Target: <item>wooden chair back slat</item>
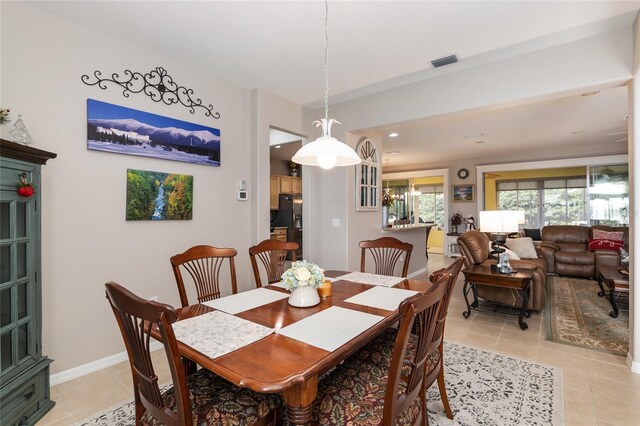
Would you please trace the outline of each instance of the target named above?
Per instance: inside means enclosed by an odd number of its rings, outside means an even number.
[[[200,303],[221,297],[221,273],[224,263],[228,261],[230,270],[231,294],[237,294],[237,282],[234,257],[238,254],[234,248],[219,248],[211,246],[199,245],[190,248],[183,253],[173,256],[170,259],[178,288],[182,307],[189,305],[188,297],[186,291],[182,270],[187,271],[196,288],[198,302]]]
[[[292,262],[297,261],[296,252],[299,247],[298,243],[292,242],[285,242],[274,240],[264,240],[257,245],[250,248],[249,251],[253,272],[257,289],[263,286],[260,274],[260,269],[258,265],[258,259],[266,272],[267,280],[267,285],[281,281],[281,277],[285,270],[285,263],[287,255],[290,253]]]
[[[441,343],[443,339],[445,322],[448,311],[449,302],[450,302],[457,279],[461,270],[464,265],[464,260],[461,258],[457,258],[448,268],[443,268],[432,273],[429,278],[430,282],[435,283],[439,278],[445,274],[450,274],[450,280],[447,285],[447,289],[437,322],[438,322],[438,326],[434,335],[434,343],[437,345]]]
[[[413,248],[412,244],[403,242],[393,237],[383,237],[375,240],[366,240],[360,242],[361,252],[361,272],[365,272],[365,264],[367,252],[369,252],[374,262],[375,270],[375,274],[393,276],[398,262],[403,255],[405,255],[402,270],[401,277],[407,277],[410,258]]]
[[[140,424],[140,420],[146,411],[157,420],[167,425],[192,425],[192,417],[185,375],[172,326],[178,317],[176,311],[169,305],[143,299],[116,283],[110,282],[105,285],[107,298],[112,308],[124,340],[131,368],[134,388],[136,415],[136,424]],[[175,392],[177,413],[165,405],[158,383],[158,377],[155,372],[150,350],[151,328],[156,326],[160,332],[168,359]]]
[[[450,273],[444,273],[436,281],[432,290],[427,293],[416,295],[404,301],[399,307],[400,317],[400,323],[392,356],[385,396],[383,419],[382,425],[393,425],[398,415],[414,403],[415,398],[420,398],[420,412],[413,424],[423,424],[426,420],[426,403],[422,397],[424,383],[426,362],[431,352],[433,338],[437,325],[437,321],[450,278]],[[413,329],[416,342],[415,352],[406,350]]]

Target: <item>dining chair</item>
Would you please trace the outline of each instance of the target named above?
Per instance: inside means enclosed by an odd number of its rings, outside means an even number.
[[[444,343],[444,330],[448,308],[458,276],[464,264],[463,259],[459,258],[448,267],[439,269],[430,275],[429,281],[435,284],[444,276],[448,276],[449,280],[445,284],[446,290],[436,322],[437,326],[433,336],[431,345],[433,349],[429,354],[425,367],[424,392],[422,398],[426,400],[426,390],[437,380],[441,398],[447,417],[453,420],[453,414],[449,403],[444,380]],[[355,354],[359,359],[383,365],[390,362],[398,331],[394,327],[385,331],[370,344]],[[408,352],[416,351],[417,340],[413,334],[409,337]]]
[[[334,425],[356,424],[363,425],[415,425],[428,423],[424,394],[425,364],[429,362],[429,356],[433,351],[437,352],[437,344],[434,340],[439,315],[450,278],[450,273],[444,273],[436,282],[429,292],[412,296],[401,303],[399,307],[400,320],[399,327],[392,333],[383,332],[384,339],[377,338],[343,362],[319,382],[317,395],[312,407],[313,424]],[[379,359],[362,356],[377,350],[378,344],[391,351],[391,356]],[[408,350],[411,335],[415,343],[413,350]],[[388,339],[394,342],[390,347],[387,343]]]
[[[434,341],[438,342],[437,350],[430,356],[431,362],[427,364],[427,368],[425,372],[425,391],[437,380],[441,398],[446,414],[449,419],[453,419],[453,414],[448,399],[444,378],[444,332],[448,308],[454,288],[461,270],[464,265],[464,260],[459,258],[448,267],[438,270],[431,274],[429,280],[433,283],[437,282],[443,275],[449,274],[450,277],[438,319],[438,324],[434,336]]]
[[[296,252],[299,248],[299,244],[294,242],[285,242],[267,239],[256,245],[249,248],[250,259],[257,288],[263,287],[257,260],[258,258],[266,271],[267,280],[267,284],[272,284],[280,281],[282,275],[285,271],[285,261],[288,253],[290,253],[292,262],[297,261]]]
[[[111,306],[123,338],[131,367],[134,391],[136,425],[158,424],[187,426],[194,424],[201,425],[244,424],[273,425],[278,423],[282,414],[282,402],[279,394],[260,394],[236,386],[205,369],[201,369],[188,377],[184,371],[172,325],[178,319],[178,314],[170,305],[142,299],[117,283],[110,282],[105,285],[107,298]],[[150,347],[150,330],[155,327],[161,335],[171,374],[172,387],[160,388]]]
[[[220,248],[204,245],[199,245],[190,248],[183,253],[172,256],[170,259],[177,285],[182,306],[184,307],[189,305],[188,297],[186,291],[182,272],[182,268],[189,273],[196,288],[198,302],[200,303],[221,297],[220,278],[220,273],[225,260],[229,260],[230,270],[231,294],[237,294],[237,284],[234,258],[237,254],[236,250],[232,248]]]
[[[360,242],[359,245],[361,248],[361,264],[360,271],[365,273],[365,260],[368,251],[372,257],[374,262],[376,274],[393,276],[398,261],[404,255],[404,259],[401,277],[406,278],[408,272],[409,262],[413,246],[412,244],[403,242],[393,237],[383,237],[373,240],[365,240]]]

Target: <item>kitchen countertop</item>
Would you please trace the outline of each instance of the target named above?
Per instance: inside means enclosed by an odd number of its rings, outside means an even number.
[[[409,231],[415,229],[420,229],[437,226],[437,224],[418,223],[418,224],[395,225],[386,228],[382,228],[382,231],[392,232],[405,231]]]

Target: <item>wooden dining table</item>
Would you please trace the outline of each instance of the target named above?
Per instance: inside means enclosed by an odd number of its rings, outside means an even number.
[[[310,424],[312,406],[317,393],[319,377],[370,341],[379,333],[393,324],[400,317],[397,308],[392,311],[346,302],[351,297],[375,286],[342,280],[335,280],[332,285],[332,295],[320,301],[315,307],[296,308],[289,305],[287,298],[235,314],[239,317],[277,331],[255,342],[222,356],[211,358],[178,340],[178,344],[181,355],[237,385],[262,393],[281,393],[286,404],[288,420],[295,425]],[[382,320],[333,351],[328,351],[277,333],[280,329],[331,307],[339,307],[381,316]],[[178,309],[178,321],[215,311],[211,307],[201,304],[195,304]],[[425,293],[433,286],[430,282],[406,279],[393,287]],[[347,273],[340,271],[325,271],[326,277],[338,277]],[[286,289],[272,285],[265,288],[288,293]],[[160,339],[159,333],[155,333],[153,337]],[[326,333],[333,332],[327,328]]]

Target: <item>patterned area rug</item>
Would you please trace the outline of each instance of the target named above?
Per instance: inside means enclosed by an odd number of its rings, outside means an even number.
[[[553,276],[548,278],[547,297],[547,305],[545,317],[547,340],[603,351],[617,355],[626,356],[629,346],[629,315],[626,295],[619,297],[625,301],[619,305],[620,309],[618,318],[611,318],[608,314],[612,309],[607,297],[600,297],[596,294],[599,290],[597,282],[593,280]]]
[[[560,426],[564,425],[564,415],[562,374],[560,369],[452,343],[445,342],[445,379],[450,404],[454,413],[454,420],[446,419],[436,383],[431,387],[428,394],[429,424],[441,426],[510,425],[539,425]],[[134,424],[134,401],[128,401],[112,407],[76,425],[89,426],[126,426]]]

